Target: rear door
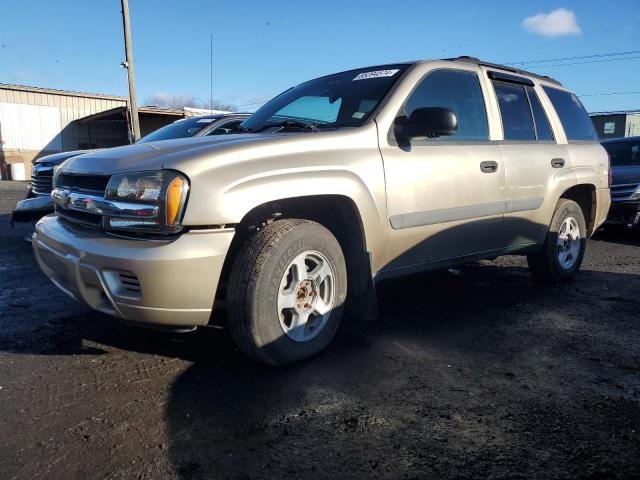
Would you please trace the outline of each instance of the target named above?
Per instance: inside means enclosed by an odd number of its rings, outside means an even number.
[[[528,78],[490,70],[486,70],[494,91],[502,124],[503,138],[501,149],[505,165],[505,208],[504,225],[506,236],[504,240],[504,247],[514,249],[544,241],[548,226],[548,211],[552,206],[546,204],[557,200],[549,193],[555,183],[555,179],[565,174],[571,177],[570,168],[570,160],[566,146],[558,143],[554,132],[534,82]]]

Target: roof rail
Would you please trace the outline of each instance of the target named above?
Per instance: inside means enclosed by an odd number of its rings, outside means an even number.
[[[458,57],[442,59],[444,60],[470,63],[482,66],[499,69],[513,73],[530,76],[548,81],[557,85],[562,86],[560,82],[548,76],[536,74],[531,72],[504,65],[487,62],[481,60],[475,57],[467,56],[460,56]]]

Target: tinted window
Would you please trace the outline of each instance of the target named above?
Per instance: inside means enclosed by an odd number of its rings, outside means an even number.
[[[612,166],[640,166],[640,140],[630,141],[623,141],[607,143],[603,143],[604,148],[606,149],[609,155]]]
[[[205,128],[212,122],[218,118],[216,117],[205,117],[203,118],[194,117],[176,121],[157,130],[147,135],[136,142],[137,143],[143,143],[162,140],[191,137]]]
[[[535,123],[536,135],[538,140],[554,140],[554,136],[550,127],[549,122],[543,107],[538,97],[533,88],[527,85],[526,89],[533,114]]]
[[[207,136],[212,135],[222,135],[226,134],[239,133],[240,131],[239,127],[242,120],[232,120],[217,126],[211,131],[206,134]]]
[[[569,140],[596,140],[597,136],[592,122],[583,106],[577,97],[572,93],[545,86],[544,90],[548,96],[556,111],[565,131],[566,135]]]
[[[498,100],[502,121],[505,140],[534,140],[536,139],[531,111],[525,89],[522,85],[494,81],[493,84]]]
[[[357,127],[363,125],[409,65],[398,64],[379,67],[348,71],[323,77],[303,83],[286,91],[265,104],[241,125],[247,129],[254,131],[280,126],[287,121],[295,120],[314,123],[319,129],[335,129],[345,127]],[[280,128],[276,131],[284,131],[287,129]]]
[[[439,141],[448,140],[488,140],[488,128],[486,111],[483,96],[477,75],[472,72],[453,70],[438,70],[427,75],[416,88],[407,100],[404,107],[405,115],[409,117],[416,108],[435,107],[449,108],[456,114],[458,122],[458,130],[454,135],[438,137]]]

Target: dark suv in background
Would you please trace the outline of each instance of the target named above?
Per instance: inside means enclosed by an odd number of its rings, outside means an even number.
[[[602,144],[609,154],[610,160],[612,180],[611,189],[611,207],[606,223],[615,224],[621,224],[635,228],[640,227],[640,136],[615,139],[603,141]]]

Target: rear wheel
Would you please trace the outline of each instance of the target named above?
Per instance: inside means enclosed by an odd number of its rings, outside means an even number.
[[[574,278],[578,271],[582,262],[586,246],[586,224],[582,210],[576,202],[568,199],[560,199],[556,207],[542,251],[527,256],[530,269],[536,281],[547,283],[557,283],[569,281]]]
[[[339,244],[331,232],[318,223],[306,220],[288,219],[274,222],[259,230],[245,245],[239,254],[230,275],[228,297],[230,334],[241,350],[257,360],[274,365],[291,363],[313,355],[325,348],[333,337],[339,325],[346,296],[347,277],[344,257]]]

